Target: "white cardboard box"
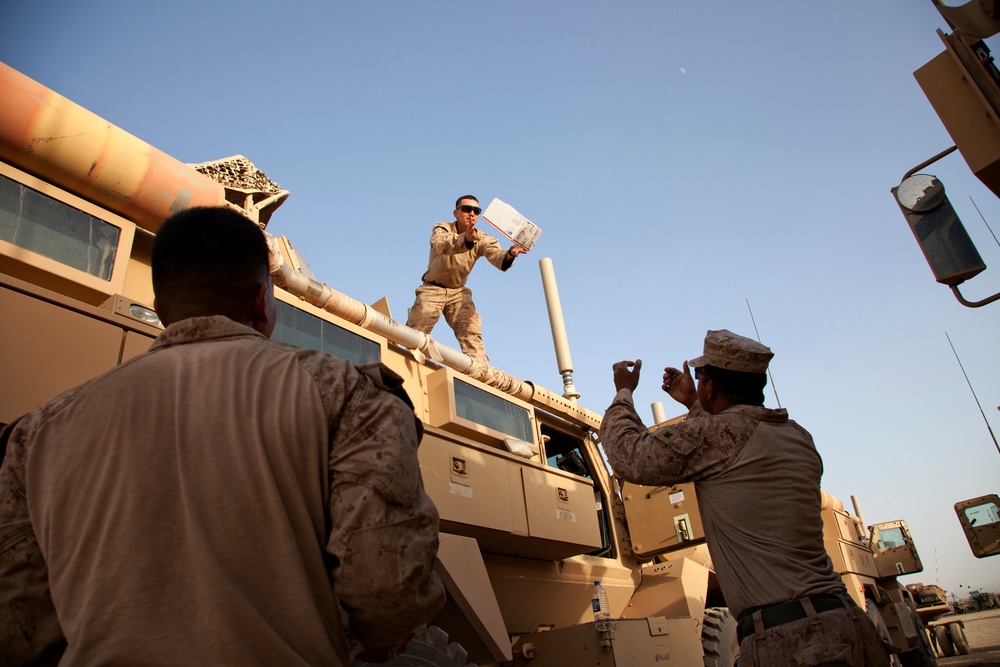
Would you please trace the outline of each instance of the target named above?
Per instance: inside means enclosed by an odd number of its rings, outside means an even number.
[[[482,218],[516,244],[527,249],[531,249],[541,234],[541,229],[528,220],[512,207],[495,197],[482,214]]]

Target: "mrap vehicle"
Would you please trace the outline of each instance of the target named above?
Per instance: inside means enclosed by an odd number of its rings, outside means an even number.
[[[448,604],[415,641],[399,664],[557,666],[736,665],[739,659],[736,626],[718,586],[705,540],[693,484],[656,488],[619,483],[608,470],[597,441],[601,417],[577,403],[571,379],[563,372],[564,395],[485,365],[391,319],[385,304],[363,304],[317,281],[289,239],[268,235],[279,315],[274,339],[326,351],[359,364],[381,362],[400,375],[426,431],[418,453],[424,482],[441,515],[438,569],[448,591]],[[0,62],[0,361],[6,377],[0,388],[0,424],[6,424],[60,392],[147,350],[162,328],[152,308],[150,249],[157,227],[171,212],[198,205],[230,206],[264,228],[288,194],[241,156],[191,166],[180,162]],[[905,664],[932,664],[912,601],[895,577],[920,570],[919,559],[902,521],[869,528],[827,495],[824,519],[827,550],[857,603],[867,609]],[[609,598],[611,620],[595,620],[590,600],[599,579]],[[556,302],[554,282],[547,279],[547,295]]]

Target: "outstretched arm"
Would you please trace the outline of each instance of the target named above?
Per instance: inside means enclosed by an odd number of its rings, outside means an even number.
[[[643,423],[635,410],[632,393],[638,385],[642,360],[619,362],[613,365],[613,375],[617,394],[605,414],[600,427],[600,435],[608,461],[616,474],[623,479],[634,483],[654,486],[689,481],[685,478],[693,472],[689,466],[689,456],[697,445],[695,440],[684,437],[675,426],[663,426],[651,432]]]
[[[522,247],[517,245],[514,245],[503,255],[502,262],[499,268],[503,271],[505,271],[510,268],[516,258],[521,254],[528,252],[528,249]]]

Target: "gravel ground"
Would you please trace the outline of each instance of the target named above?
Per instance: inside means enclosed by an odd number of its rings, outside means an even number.
[[[983,611],[943,617],[938,620],[955,621],[960,621],[964,623],[965,632],[971,651],[969,655],[957,655],[953,657],[938,657],[938,663],[940,667],[951,667],[955,666],[970,667],[1000,667],[1000,609]]]

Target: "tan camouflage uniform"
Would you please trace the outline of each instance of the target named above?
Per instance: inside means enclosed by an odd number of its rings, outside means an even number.
[[[858,607],[853,606],[849,609],[833,610],[767,629],[759,635],[753,634],[744,638],[740,646],[740,667],[784,667],[889,666],[890,662],[887,652],[878,638],[876,629],[864,611]]]
[[[849,604],[845,586],[825,553],[820,495],[822,462],[809,433],[789,418],[785,410],[737,404],[712,416],[695,401],[685,421],[648,431],[635,411],[630,389],[620,389],[603,419],[600,432],[609,463],[617,475],[630,482],[652,486],[667,486],[684,482],[695,482],[698,504],[717,577],[731,613],[738,617],[755,609],[816,596],[833,596],[840,606],[803,619],[765,629],[759,626],[741,642],[741,664],[762,667],[785,667],[791,665],[889,665],[888,657],[868,616]],[[688,363],[702,366],[711,352],[720,363],[736,358],[729,370],[750,372],[750,366],[763,364],[752,372],[765,372],[771,351],[750,340],[767,354],[762,357],[755,349],[732,351],[731,346],[749,340],[721,330],[706,337],[706,356]],[[855,656],[854,663],[840,659],[848,655]]]
[[[380,367],[358,368],[333,356],[269,341],[252,329],[218,316],[186,319],[165,329],[147,353],[57,397],[22,420],[13,431],[0,476],[0,653],[11,665],[28,664],[49,646],[58,654],[61,630],[68,641],[63,665],[121,664],[347,665],[347,643],[338,605],[346,608],[354,631],[369,648],[390,647],[437,612],[444,602],[443,586],[432,570],[437,548],[438,513],[423,488],[416,456],[420,430],[397,376]]]
[[[422,285],[416,289],[415,301],[409,312],[406,325],[429,335],[442,313],[465,354],[484,363],[490,363],[483,344],[481,320],[472,298],[472,292],[465,284],[477,260],[482,256],[500,270],[505,272],[515,261],[495,238],[480,232],[478,240],[474,244],[465,242],[465,236],[457,232],[457,222],[435,223],[431,234],[428,270],[422,276]]]

